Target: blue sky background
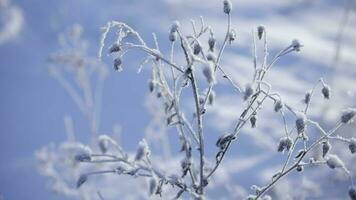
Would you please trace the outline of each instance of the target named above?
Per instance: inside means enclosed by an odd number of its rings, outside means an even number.
[[[4,1],[1,15],[6,15],[5,10],[16,7],[23,17],[23,23],[17,33],[12,37],[0,42],[0,193],[8,200],[31,199],[64,199],[46,189],[47,179],[37,173],[35,167],[34,151],[50,143],[60,143],[66,139],[63,117],[70,114],[74,120],[76,137],[86,144],[89,140],[87,123],[71,99],[54,79],[49,76],[47,59],[49,54],[59,50],[58,35],[76,23],[82,25],[84,30],[84,38],[88,40],[90,56],[96,56],[99,45],[100,28],[111,20],[124,21],[138,30],[152,45],[151,32],[156,32],[164,47],[170,22],[178,18],[187,28],[190,17],[198,18],[201,14],[217,31],[216,35],[222,38],[224,17],[220,1],[192,0],[188,1],[168,0],[147,1],[139,0],[125,1],[63,0],[59,1],[49,0],[20,0]],[[238,33],[238,43],[228,49],[225,63],[231,67],[235,62],[239,67],[230,71],[244,85],[247,80],[244,76],[250,73],[246,69],[238,70],[251,61],[249,31],[258,24],[265,24],[271,31],[271,53],[289,44],[292,39],[299,38],[304,42],[306,50],[299,55],[290,57],[275,68],[281,72],[271,77],[272,83],[279,83],[276,87],[286,99],[290,99],[293,105],[297,105],[304,92],[323,74],[327,71],[332,59],[335,36],[339,22],[342,16],[344,1],[289,1],[283,0],[267,1],[250,0],[252,1],[234,1],[234,12],[233,17]],[[123,148],[134,152],[137,143],[143,136],[150,119],[144,102],[147,94],[147,80],[150,76],[147,70],[137,76],[134,58],[127,59],[124,73],[114,73],[109,58],[103,60],[108,64],[109,76],[104,88],[102,117],[99,133],[110,133],[113,124],[121,124],[124,139]],[[356,35],[355,17],[351,15],[345,38],[346,42],[341,63],[342,67],[337,74],[335,87],[344,92],[333,103],[340,107],[355,106],[354,87],[356,83],[355,57]],[[217,105],[227,105],[222,109],[214,109],[209,119],[212,123],[222,121],[212,128],[212,132],[232,127],[231,112],[240,110],[233,103],[233,97],[226,88],[222,87],[221,92],[222,96]],[[269,149],[271,138],[262,138],[264,144],[260,149]],[[284,80],[293,79],[296,86],[287,89]],[[326,120],[336,119],[336,111],[331,109]],[[242,185],[247,187],[254,182],[245,177]],[[312,113],[316,115],[323,107],[317,106]],[[3,16],[0,26],[5,27],[7,21]],[[251,151],[244,152],[241,147],[242,154],[251,155]],[[247,136],[241,141],[251,141]],[[275,163],[272,159],[266,163]],[[257,166],[252,170],[260,170]],[[207,142],[213,143],[215,139]]]

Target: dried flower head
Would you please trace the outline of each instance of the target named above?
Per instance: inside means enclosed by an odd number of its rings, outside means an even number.
[[[114,70],[119,72],[122,71],[122,61],[120,57],[116,58],[114,60]]]
[[[274,110],[275,112],[279,112],[283,107],[283,102],[281,100],[277,100],[274,104]]]
[[[265,27],[263,25],[259,25],[257,28],[257,31],[258,39],[261,40],[263,35],[265,31]]]
[[[148,83],[149,91],[152,93],[153,92],[156,86],[156,84],[154,80],[152,79],[151,80],[150,79]]]
[[[76,187],[78,188],[82,185],[87,181],[88,177],[86,174],[81,174],[83,175],[80,175],[79,179],[77,181]]]
[[[113,43],[109,49],[109,53],[111,54],[112,53],[116,53],[120,51],[121,51],[121,47],[118,43],[114,43],[114,45]]]
[[[155,194],[156,190],[157,190],[158,182],[156,178],[155,177],[151,177],[153,178],[150,178],[149,183],[149,194],[151,195]]]
[[[296,123],[295,121],[296,125],[297,131],[299,135],[302,134],[304,134],[306,123],[307,119],[304,113],[300,112],[298,112],[296,118],[297,116]]]
[[[209,49],[210,51],[214,51],[216,43],[216,40],[213,34],[211,34],[208,40]]]
[[[109,136],[105,135],[100,135],[98,138],[98,145],[101,151],[101,152],[105,154],[107,152],[109,144],[112,140]]]
[[[91,156],[92,152],[90,148],[88,146],[80,145],[78,148],[76,153],[75,154],[75,160],[79,162],[86,162],[91,160]]]
[[[180,27],[180,25],[179,21],[173,21],[173,22],[171,26],[170,32],[177,32]]]
[[[329,152],[332,147],[330,143],[328,142],[330,141],[324,141],[322,144],[322,157],[325,157],[328,152]]]
[[[244,100],[250,99],[249,98],[255,93],[255,89],[253,85],[249,83],[247,84],[246,84],[244,92],[244,98],[243,96]]]
[[[230,14],[232,7],[231,2],[228,0],[224,0],[223,3],[223,9],[224,13],[229,14]]]
[[[341,120],[341,122],[347,124],[345,123],[350,123],[352,122],[354,117],[356,114],[356,109],[354,108],[349,108],[345,109],[342,113]]]
[[[304,100],[303,100],[305,104],[309,104],[311,99],[311,91],[307,91],[305,95]]]
[[[176,41],[178,36],[177,32],[170,32],[169,35],[169,40],[172,42]]]
[[[253,114],[250,119],[251,127],[254,128],[256,127],[257,117],[255,114]]]
[[[231,43],[234,42],[236,39],[236,32],[233,28],[229,33],[228,38],[229,44],[233,44]]]
[[[213,105],[215,101],[215,96],[216,96],[214,91],[211,91],[208,97],[208,103],[209,105]]]
[[[333,154],[329,154],[327,158],[326,159],[326,164],[327,164],[329,168],[333,169],[338,168],[344,168],[345,166],[343,162],[337,155]]]
[[[144,139],[140,141],[139,144],[138,148],[136,153],[135,160],[138,161],[142,159],[146,156],[150,155],[150,150],[148,145],[145,139]]]
[[[304,46],[300,43],[300,41],[296,39],[295,39],[292,41],[292,48],[297,52],[298,52],[302,49],[300,48]]]
[[[214,53],[210,52],[209,52],[206,57],[208,61],[210,61],[214,63],[216,62],[216,57]]]
[[[291,148],[293,144],[293,142],[291,138],[289,137],[284,137],[280,139],[277,149],[278,152],[282,152],[284,151],[289,152],[289,151]]]
[[[214,71],[214,67],[213,63],[209,62],[208,63],[208,64],[203,67],[203,75],[204,75],[206,79],[209,84],[210,85],[214,85],[216,81]]]
[[[298,172],[302,172],[304,170],[304,166],[302,165],[297,165],[296,169]]]
[[[216,143],[216,146],[220,148],[220,149],[224,149],[229,141],[236,139],[234,138],[236,137],[232,134],[227,134],[220,136]]]
[[[193,50],[194,55],[196,55],[200,54],[201,50],[202,50],[201,46],[197,43],[194,43]]]
[[[330,94],[331,90],[329,86],[325,84],[324,83],[322,90],[321,89],[322,94],[325,99],[330,99]]]
[[[350,151],[352,154],[355,153],[356,153],[356,138],[351,138],[349,142],[349,143],[348,147]]]
[[[356,200],[356,187],[355,186],[351,186],[349,189],[348,193],[351,200]]]

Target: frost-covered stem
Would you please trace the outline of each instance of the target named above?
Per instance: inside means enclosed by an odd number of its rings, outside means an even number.
[[[194,72],[192,70],[190,80],[191,80],[194,97],[196,110],[197,119],[198,129],[199,148],[200,156],[200,184],[199,189],[200,189],[199,193],[202,194],[204,194],[204,152],[204,147],[203,128],[201,111],[199,103],[198,89]]]
[[[335,133],[337,129],[341,127],[343,123],[339,122],[338,122],[335,127],[328,132],[325,136],[321,137],[316,141],[312,144],[306,149],[304,154],[300,156],[300,157],[296,163],[294,164],[284,172],[282,173],[273,180],[272,181],[271,183],[264,187],[263,188],[255,198],[255,200],[262,196],[274,186],[278,180],[279,180],[293,170],[300,164],[303,159],[308,153],[311,150],[318,144],[323,140],[328,137]]]
[[[240,131],[253,114],[255,112],[256,112],[268,96],[266,94],[264,97],[255,109],[252,109],[252,111],[249,116],[245,119],[246,116],[248,112],[252,107],[252,106],[257,99],[260,93],[261,92],[257,92],[257,93],[253,95],[249,105],[248,106],[242,113],[240,116],[238,121],[233,132],[233,135],[237,138],[238,134],[239,136]],[[233,140],[230,140],[227,144],[223,151],[221,156],[212,170],[207,176],[207,178],[208,178],[213,175],[220,165],[227,151],[232,143]]]

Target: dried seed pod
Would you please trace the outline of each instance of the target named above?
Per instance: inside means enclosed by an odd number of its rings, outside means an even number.
[[[208,103],[209,105],[213,105],[215,101],[215,96],[216,96],[214,91],[211,91],[208,97]]]
[[[297,113],[297,118],[295,124],[296,122],[297,131],[299,135],[304,134],[306,123],[307,120],[305,114],[303,113]]]
[[[304,100],[303,100],[305,104],[309,104],[311,99],[311,91],[307,91],[305,95]]]
[[[158,182],[156,178],[150,178],[149,183],[149,191],[150,195],[151,195],[155,194],[157,189],[158,183]]]
[[[321,91],[323,95],[324,98],[326,99],[330,99],[330,90],[331,90],[329,86],[325,84],[324,83],[322,90]]]
[[[223,9],[224,13],[229,14],[230,14],[232,7],[231,2],[228,0],[224,0],[223,3]]]
[[[341,122],[346,124],[347,123],[351,123],[356,114],[356,109],[354,108],[347,108],[349,109],[345,109],[342,113],[341,120]]]
[[[250,99],[249,98],[255,93],[255,89],[252,84],[246,84],[244,94],[244,98],[243,96],[244,100]]]
[[[106,135],[100,135],[98,138],[98,145],[101,151],[101,152],[105,154],[107,151],[110,143],[115,143],[115,141],[113,139]]]
[[[194,43],[193,50],[194,55],[199,55],[202,49],[200,45],[198,43]]]
[[[283,102],[281,100],[277,100],[274,105],[274,110],[275,112],[279,112],[283,107]]]
[[[256,127],[257,117],[254,113],[250,118],[251,127],[254,128]]]
[[[220,148],[220,149],[224,149],[229,141],[234,140],[236,137],[232,134],[226,134],[221,136],[220,136],[216,143],[216,146]]]
[[[328,153],[332,146],[331,145],[329,142],[330,141],[324,141],[322,144],[322,157],[325,157],[327,153]]]
[[[286,152],[290,151],[291,147],[292,147],[293,143],[292,139],[289,137],[284,137],[280,139],[277,149],[278,152],[281,152],[286,151]]]
[[[180,25],[179,21],[174,21],[171,26],[170,32],[177,32],[180,27]]]
[[[356,138],[351,138],[348,146],[349,149],[352,154],[356,153]]]
[[[177,36],[177,32],[170,32],[169,35],[169,41],[173,42],[177,40],[178,34]]]
[[[216,62],[216,58],[215,54],[214,54],[211,52],[209,52],[206,57],[207,57],[207,60],[212,62],[215,63]]]
[[[121,51],[121,46],[117,43],[115,43],[112,45],[111,46],[109,49],[109,53],[111,54],[112,53],[116,53],[120,51]]]
[[[302,172],[304,170],[304,166],[300,165],[297,165],[296,169],[298,172]]]
[[[216,40],[214,36],[214,35],[211,34],[210,38],[208,40],[209,50],[213,52],[215,48]]]
[[[333,169],[338,168],[344,168],[345,166],[343,162],[338,156],[333,154],[329,154],[327,158],[326,159],[326,164],[327,164],[329,168]]]
[[[356,187],[355,186],[351,186],[348,191],[349,196],[351,200],[356,200]]]
[[[257,27],[257,31],[258,39],[261,40],[263,35],[265,31],[265,27],[262,25],[261,25]]]
[[[228,37],[229,43],[230,44],[236,40],[236,32],[233,28],[229,33]]]
[[[81,146],[80,147],[77,151],[74,157],[75,160],[79,162],[86,162],[91,160],[91,153],[92,153],[90,148],[87,146],[83,146],[85,145]]]
[[[206,79],[209,84],[210,85],[214,85],[216,81],[213,66],[214,68],[213,63],[209,62],[207,66],[206,64],[203,69],[203,75],[204,75]]]
[[[116,71],[120,71],[118,72],[122,71],[122,61],[120,57],[119,57],[115,59],[114,60],[114,70]]]
[[[149,90],[151,93],[154,91],[156,85],[154,80],[150,80],[148,84]]]
[[[139,142],[139,146],[136,153],[135,160],[138,161],[142,159],[146,156],[150,155],[150,150],[148,145],[145,139],[144,139]]]

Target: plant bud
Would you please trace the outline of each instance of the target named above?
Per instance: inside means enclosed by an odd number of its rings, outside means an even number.
[[[322,157],[325,157],[327,153],[328,153],[332,146],[331,145],[329,142],[330,141],[324,141],[322,144]]]
[[[194,55],[199,55],[202,49],[200,45],[197,43],[195,43],[193,47],[193,51]]]
[[[257,31],[258,39],[261,40],[263,35],[265,31],[265,27],[262,25],[261,25],[257,27]]]
[[[289,137],[284,137],[280,139],[277,149],[278,152],[282,152],[284,151],[289,152],[293,144],[293,142],[291,138]]]
[[[329,86],[325,84],[324,85],[321,91],[323,95],[324,98],[326,99],[330,99],[330,90],[331,90]]]
[[[91,161],[91,149],[87,146],[80,146],[80,149],[79,147],[78,151],[75,156],[74,159],[79,162],[84,162]]]
[[[224,13],[229,14],[230,14],[232,7],[231,2],[228,0],[224,0],[223,3],[223,9]]]
[[[345,123],[350,123],[352,122],[354,117],[356,114],[356,109],[354,108],[347,108],[349,109],[345,109],[342,113],[341,120],[341,122],[347,124]]]
[[[356,151],[356,138],[351,138],[350,143],[349,141],[349,146],[348,146],[351,153],[354,154]]]
[[[106,135],[100,135],[98,138],[98,145],[101,151],[101,152],[105,154],[107,152],[109,144],[112,139]]]

